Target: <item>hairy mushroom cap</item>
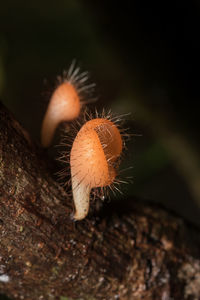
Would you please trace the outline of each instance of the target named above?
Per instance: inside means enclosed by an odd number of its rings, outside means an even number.
[[[71,151],[70,158],[73,196],[76,210],[74,217],[76,220],[84,218],[87,215],[89,207],[89,196],[91,188],[100,187],[104,187],[112,184],[116,177],[118,164],[117,161],[122,151],[122,140],[120,132],[114,123],[107,119],[101,118],[96,118],[85,123],[75,138]]]
[[[80,100],[77,92],[74,86],[69,82],[64,82],[57,87],[53,94],[51,98],[46,112],[43,120],[41,134],[41,143],[43,147],[48,147],[52,141],[54,133],[57,127],[61,122],[66,121],[71,121],[75,119],[79,116],[80,112],[81,105],[80,104]]]

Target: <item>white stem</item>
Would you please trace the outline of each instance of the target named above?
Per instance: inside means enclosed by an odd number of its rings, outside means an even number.
[[[85,186],[84,182],[79,183],[74,176],[72,179],[72,187],[73,197],[75,208],[75,213],[73,217],[76,220],[81,220],[85,218],[87,216],[89,208],[90,195],[90,191],[91,189],[89,185]]]

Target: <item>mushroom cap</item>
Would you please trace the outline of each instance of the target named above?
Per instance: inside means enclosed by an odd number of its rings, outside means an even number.
[[[116,162],[121,153],[122,149],[122,139],[119,130],[114,123],[107,119],[98,118],[89,121],[83,125],[81,129],[78,133],[73,143],[70,158],[71,171],[72,177],[76,175],[76,181],[82,184],[83,183],[91,188],[98,187],[103,187],[111,184],[114,180],[117,174],[116,170],[117,166]]]
[[[58,86],[52,95],[50,102],[51,108],[52,106],[51,112],[56,118],[59,114],[59,117],[61,121],[69,121],[73,120],[78,117],[78,116],[80,112],[80,100],[77,92],[74,86],[69,82],[64,82]]]

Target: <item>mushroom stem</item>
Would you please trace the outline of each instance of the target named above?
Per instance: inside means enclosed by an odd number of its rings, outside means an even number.
[[[57,122],[53,120],[56,118],[54,117],[52,117],[52,111],[50,111],[48,110],[43,121],[42,125],[41,136],[41,140],[42,146],[46,148],[49,147],[53,138],[55,130],[59,123],[59,118]]]
[[[79,183],[79,181],[77,181],[75,177],[72,177],[72,185],[73,197],[75,208],[75,212],[74,217],[73,215],[74,220],[81,220],[85,218],[88,213],[89,208],[90,194],[90,189],[91,191],[90,185],[85,185],[84,182]]]

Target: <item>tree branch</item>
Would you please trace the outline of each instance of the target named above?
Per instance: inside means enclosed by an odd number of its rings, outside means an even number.
[[[145,205],[133,199],[126,199],[122,202],[105,205],[101,211],[89,215],[86,220],[75,223],[70,218],[73,208],[72,198],[50,177],[44,153],[32,143],[27,133],[4,107],[0,104],[0,253],[0,292],[6,294],[14,299],[63,299],[60,297],[70,297],[70,299],[189,299],[199,299],[200,291],[200,239],[199,230],[187,224],[181,219],[158,207]]]

